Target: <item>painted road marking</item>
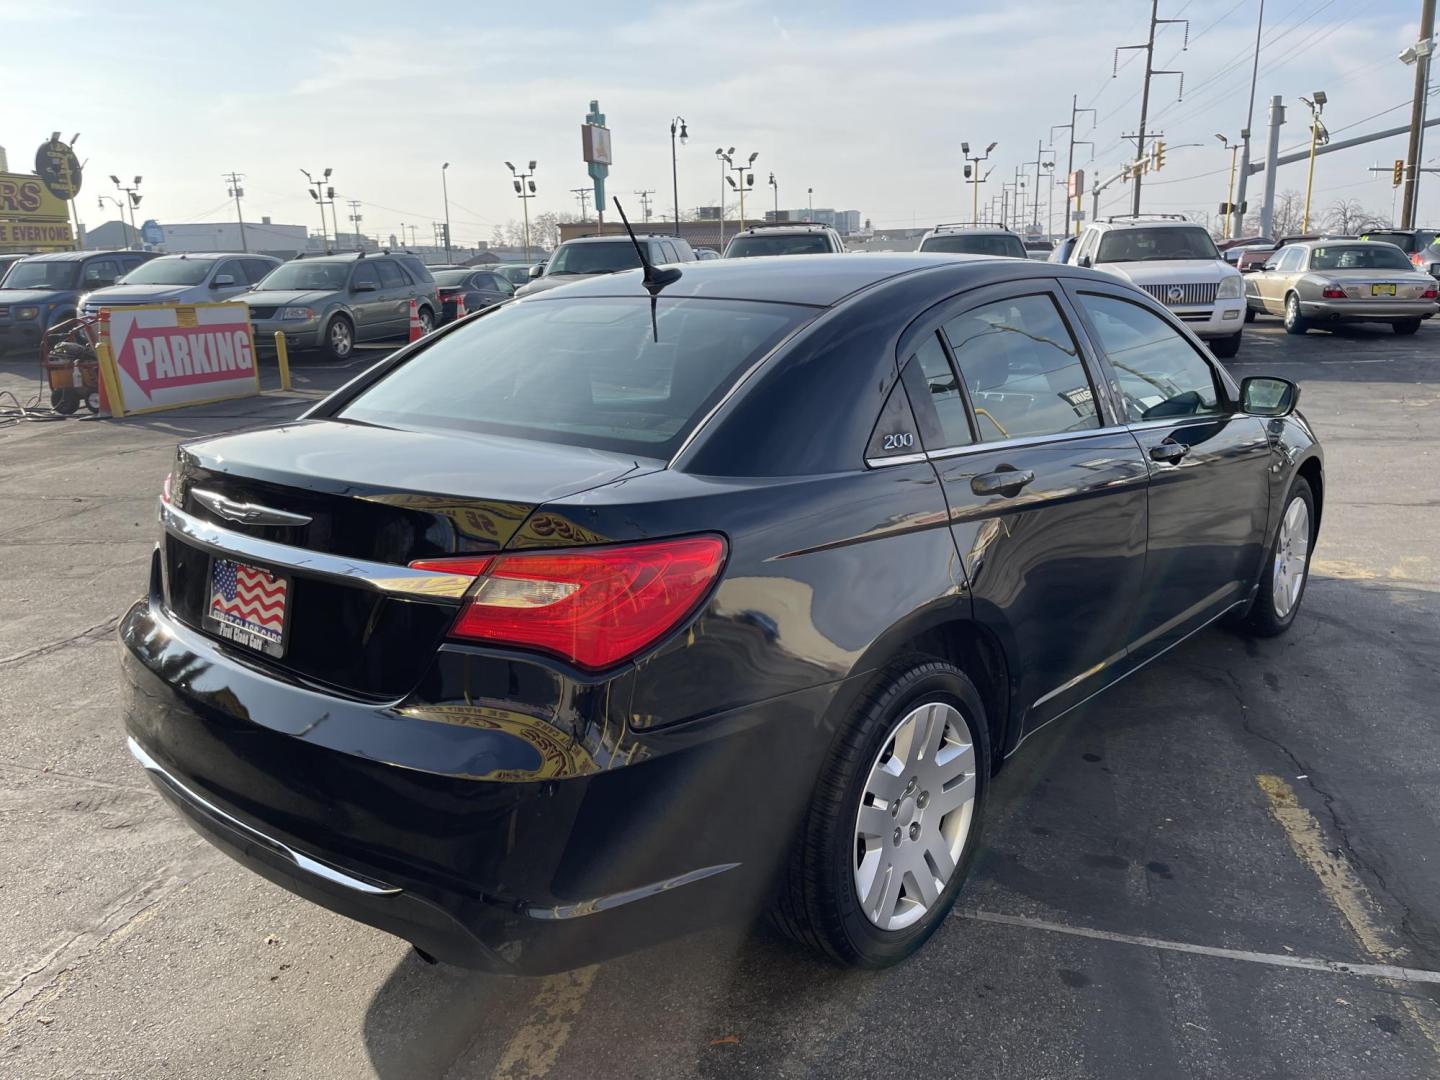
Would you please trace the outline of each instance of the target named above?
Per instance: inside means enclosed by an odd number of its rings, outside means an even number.
[[[1347,922],[1365,950],[1377,960],[1394,959],[1400,951],[1386,940],[1386,935],[1371,916],[1376,907],[1367,889],[1346,860],[1329,850],[1317,821],[1299,802],[1292,787],[1278,776],[1263,774],[1257,777],[1257,783],[1267,799],[1271,815],[1283,829],[1293,850],[1315,874],[1323,890]],[[1424,1014],[1414,997],[1401,993],[1395,996],[1436,1053],[1440,1056],[1440,1025]],[[1412,980],[1387,975],[1387,980],[1397,984]]]
[[[492,1080],[542,1080],[547,1076],[568,1039],[574,1022],[581,1010],[599,968],[592,966],[548,977],[542,981],[529,1010],[529,1019],[511,1036],[492,1074]]]
[[[979,910],[956,910],[957,916],[975,921],[1046,931],[1099,940],[1191,954],[1292,968],[1413,983],[1440,984],[1440,972],[1383,964],[1357,963],[1201,945],[1050,922],[1043,920]]]

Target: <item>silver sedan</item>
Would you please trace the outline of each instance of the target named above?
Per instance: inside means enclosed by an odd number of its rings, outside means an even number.
[[[1289,244],[1277,251],[1261,271],[1246,276],[1247,322],[1260,313],[1281,316],[1289,333],[1302,334],[1312,327],[1359,321],[1388,322],[1397,334],[1412,334],[1437,311],[1437,281],[1429,275],[1416,270],[1398,247],[1384,242],[1319,240]]]

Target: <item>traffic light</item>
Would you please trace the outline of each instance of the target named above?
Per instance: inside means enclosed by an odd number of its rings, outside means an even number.
[[[1158,171],[1165,164],[1165,144],[1163,140],[1159,140],[1154,144],[1153,153],[1153,168]]]
[[[1394,161],[1392,175],[1392,186],[1399,188],[1403,184],[1404,167],[1404,161],[1399,159]]]

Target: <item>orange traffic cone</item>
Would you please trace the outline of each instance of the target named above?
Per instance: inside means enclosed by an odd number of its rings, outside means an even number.
[[[412,298],[410,302],[409,315],[409,336],[408,341],[413,342],[418,341],[423,335],[423,329],[418,316],[418,309],[416,301]]]
[[[456,295],[456,306],[454,319],[457,321],[464,318],[467,314],[463,292]]]

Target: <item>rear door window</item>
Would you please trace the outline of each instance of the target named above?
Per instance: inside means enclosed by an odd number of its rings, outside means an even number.
[[[981,442],[1065,433],[1099,427],[1094,394],[1076,342],[1063,320],[1053,297],[1045,293],[1000,300],[965,312],[947,322],[944,329],[969,394]]]
[[[396,264],[389,260],[380,260],[375,263],[382,289],[396,289],[409,288],[411,283]]]
[[[121,274],[118,260],[112,259],[91,260],[84,265],[81,282],[82,287],[95,287],[103,283],[107,285],[113,283]]]
[[[817,309],[798,305],[661,297],[652,313],[649,299],[593,298],[498,307],[471,324],[467,333],[439,338],[359,394],[339,411],[338,418],[409,428],[472,431],[588,446],[651,457],[668,457],[735,381],[788,331],[814,315]]]
[[[351,287],[362,284],[369,284],[379,288],[379,278],[375,268],[376,263],[364,262],[356,265],[351,278]]]

